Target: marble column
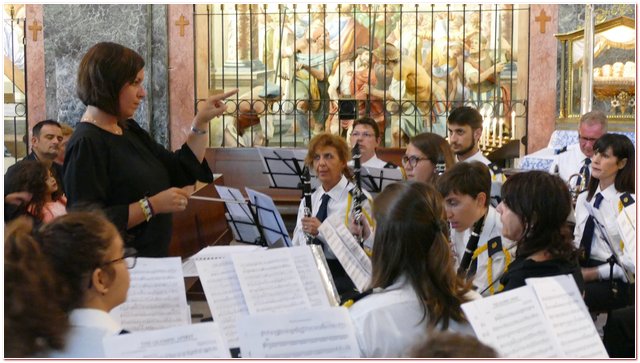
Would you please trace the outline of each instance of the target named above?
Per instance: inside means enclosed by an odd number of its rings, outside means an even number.
[[[27,132],[30,134],[33,127],[36,123],[47,118],[45,99],[45,91],[44,87],[45,81],[45,75],[44,64],[45,60],[44,49],[45,32],[49,29],[43,26],[43,5],[31,4],[33,5],[26,5],[26,17],[27,31],[25,35],[26,47],[26,60],[25,75],[28,71],[28,77],[26,77],[27,117],[28,128]],[[37,32],[34,40],[33,32],[27,27],[35,25],[42,26],[42,30]]]
[[[85,107],[76,95],[77,70],[81,58],[91,46],[102,41],[116,42],[128,47],[139,53],[145,60],[145,79],[144,84],[147,91],[147,97],[140,106],[134,117],[141,126],[150,131],[153,137],[163,145],[168,145],[168,115],[167,36],[167,22],[166,5],[122,4],[115,5],[107,4],[51,5],[47,4],[43,6],[44,48],[44,67],[46,103],[46,118],[53,118],[74,125],[79,121]],[[29,103],[41,103],[43,99],[28,98]]]
[[[527,153],[531,153],[546,147],[552,133],[555,129],[556,117],[556,100],[559,96],[556,86],[558,54],[558,42],[554,35],[558,30],[558,5],[550,4],[531,5],[530,12],[529,86],[528,116],[527,133]]]

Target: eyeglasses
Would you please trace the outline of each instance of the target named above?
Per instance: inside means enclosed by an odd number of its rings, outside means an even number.
[[[113,260],[102,263],[100,266],[105,266],[109,264],[115,263],[119,261],[124,260],[125,263],[128,269],[133,269],[135,266],[137,261],[137,257],[138,251],[134,248],[126,247],[124,251],[123,257],[118,258]]]
[[[582,142],[589,142],[593,143],[597,141],[599,139],[597,138],[590,138],[584,137],[580,135],[579,136],[579,140]]]
[[[412,167],[410,168],[415,168],[420,160],[427,160],[429,159],[425,157],[423,158],[415,156],[411,156],[403,155],[401,160],[404,165],[408,165]]]
[[[356,138],[361,136],[365,138],[374,137],[375,135],[375,134],[364,132],[363,133],[357,132],[353,132],[352,131],[351,136]]]

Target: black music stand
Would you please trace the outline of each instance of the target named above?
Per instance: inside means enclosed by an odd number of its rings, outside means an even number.
[[[404,178],[403,174],[400,168],[385,168],[365,167],[361,167],[361,181],[364,189],[371,193],[379,193],[388,185],[397,182],[402,181]]]
[[[249,197],[249,203],[255,207],[255,219],[260,229],[267,246],[271,248],[276,247],[288,247],[292,246],[292,242],[289,236],[282,218],[272,198],[265,194],[261,193],[249,188],[245,188]]]
[[[226,212],[225,217],[234,237],[237,242],[262,246],[264,247],[268,246],[263,229],[259,222],[259,219],[250,201],[246,201],[238,189],[215,185],[216,189],[224,202]]]
[[[302,171],[304,167],[304,162],[307,152],[305,149],[292,149],[266,148],[260,147],[258,149],[264,169],[263,173],[269,175],[270,188],[289,189],[302,189]],[[312,178],[312,188],[316,188],[319,183],[316,178]]]

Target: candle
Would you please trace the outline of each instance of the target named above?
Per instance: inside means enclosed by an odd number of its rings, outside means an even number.
[[[515,110],[512,110],[511,115],[511,139],[516,139],[516,128],[515,117],[516,115]]]
[[[494,117],[492,123],[492,144],[494,145],[496,144],[497,130],[498,122],[496,117]]]
[[[498,128],[499,132],[499,147],[502,147],[503,143],[503,133],[504,119],[502,118],[499,119],[499,124]]]

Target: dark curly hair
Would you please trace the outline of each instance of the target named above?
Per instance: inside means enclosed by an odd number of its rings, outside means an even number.
[[[68,291],[65,284],[61,283],[46,257],[43,253],[39,244],[32,236],[33,225],[31,219],[23,216],[6,225],[5,236],[4,259],[4,295],[4,337],[5,357],[17,358],[34,357],[53,349],[63,349],[65,341],[65,336],[69,328],[68,317],[62,306],[62,301],[66,298]]]
[[[46,180],[48,177],[48,169],[42,162],[35,160],[23,160],[14,167],[15,171],[7,181],[5,194],[9,193],[25,191],[32,194],[31,200],[24,210],[39,220],[42,220],[42,214],[45,203],[45,196],[47,192],[47,187]],[[52,200],[58,200],[62,194],[62,192],[59,187],[56,192],[52,193]]]

